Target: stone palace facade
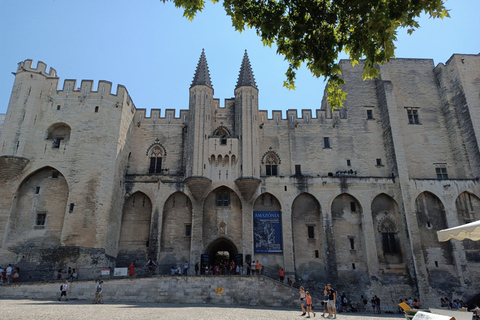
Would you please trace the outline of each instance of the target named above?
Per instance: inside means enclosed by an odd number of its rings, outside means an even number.
[[[273,111],[271,116],[259,109],[257,85],[246,52],[242,61],[234,97],[226,99],[222,107],[215,96],[205,55],[202,51],[189,92],[189,110],[152,110],[148,117],[145,109],[137,109],[125,87],[119,85],[113,94],[111,82],[65,80],[62,87],[55,71],[40,61],[35,69],[30,59],[19,63],[9,105],[0,136],[0,263],[19,266],[25,279],[38,280],[51,278],[54,271],[69,266],[76,267],[81,277],[96,276],[102,268],[125,267],[133,261],[141,267],[149,257],[158,262],[157,274],[168,274],[172,265],[201,262],[203,268],[221,258],[235,259],[239,263],[257,259],[272,273],[284,267],[287,276],[312,288],[322,288],[328,282],[351,294],[380,295],[385,303],[409,296],[436,303],[440,296],[453,296],[468,299],[477,293],[480,280],[480,244],[470,241],[438,242],[435,231],[480,219],[480,55],[455,54],[444,64],[435,65],[430,59],[396,59],[379,67],[380,79],[362,81],[362,66],[352,67],[347,59],[341,63],[347,99],[343,108],[332,112],[324,98],[321,110],[298,110]]]

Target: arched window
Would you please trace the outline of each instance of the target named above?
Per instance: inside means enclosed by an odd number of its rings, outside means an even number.
[[[68,141],[70,138],[70,134],[71,130],[70,126],[64,123],[57,123],[50,126],[47,131],[47,138],[48,140],[52,140],[52,148],[56,149],[60,148],[60,145],[62,141]]]
[[[383,221],[380,227],[380,231],[382,235],[382,245],[384,254],[393,254],[398,253],[398,248],[396,239],[396,235],[395,226],[393,222],[387,219]]]
[[[230,134],[228,130],[225,127],[221,126],[214,131],[213,135],[216,136],[220,137],[220,145],[226,145],[227,143],[227,137],[231,135]]]
[[[269,153],[266,158],[265,163],[265,171],[267,176],[277,176],[278,174],[278,163],[279,163],[278,159],[275,154],[271,153]]]
[[[161,173],[162,165],[162,161],[163,151],[160,146],[155,146],[151,148],[150,153],[150,160],[149,173],[152,174],[157,173]]]

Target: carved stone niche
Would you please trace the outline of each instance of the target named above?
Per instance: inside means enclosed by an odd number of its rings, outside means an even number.
[[[207,190],[209,190],[212,182],[212,180],[208,178],[201,176],[194,176],[188,178],[184,180],[184,182],[187,186],[195,199],[198,200],[202,199],[205,195]]]
[[[30,160],[22,157],[12,156],[0,156],[0,180],[9,180],[14,178],[21,174],[21,173],[25,168],[28,164]]]
[[[252,198],[253,195],[256,191],[261,182],[261,180],[257,178],[251,177],[242,177],[235,180],[235,183],[239,190],[243,198],[248,201]]]

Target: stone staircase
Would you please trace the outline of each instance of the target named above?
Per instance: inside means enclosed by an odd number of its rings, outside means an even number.
[[[141,303],[145,302],[156,303],[209,304],[230,306],[235,305],[240,306],[244,305],[253,306],[299,308],[298,299],[298,289],[289,286],[264,276],[158,276],[160,277],[113,279],[104,279],[104,302],[110,302]],[[27,299],[56,300],[60,294],[61,281],[51,281],[53,282],[6,284],[0,286],[0,299],[16,299],[23,298]],[[97,281],[91,280],[70,282],[68,294],[70,299],[90,301],[94,296]]]

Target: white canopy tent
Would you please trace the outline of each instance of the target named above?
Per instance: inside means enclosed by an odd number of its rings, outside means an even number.
[[[438,231],[437,232],[438,240],[441,242],[447,241],[451,239],[462,240],[466,239],[470,239],[474,241],[480,241],[480,220],[478,220],[473,222],[455,227]]]

